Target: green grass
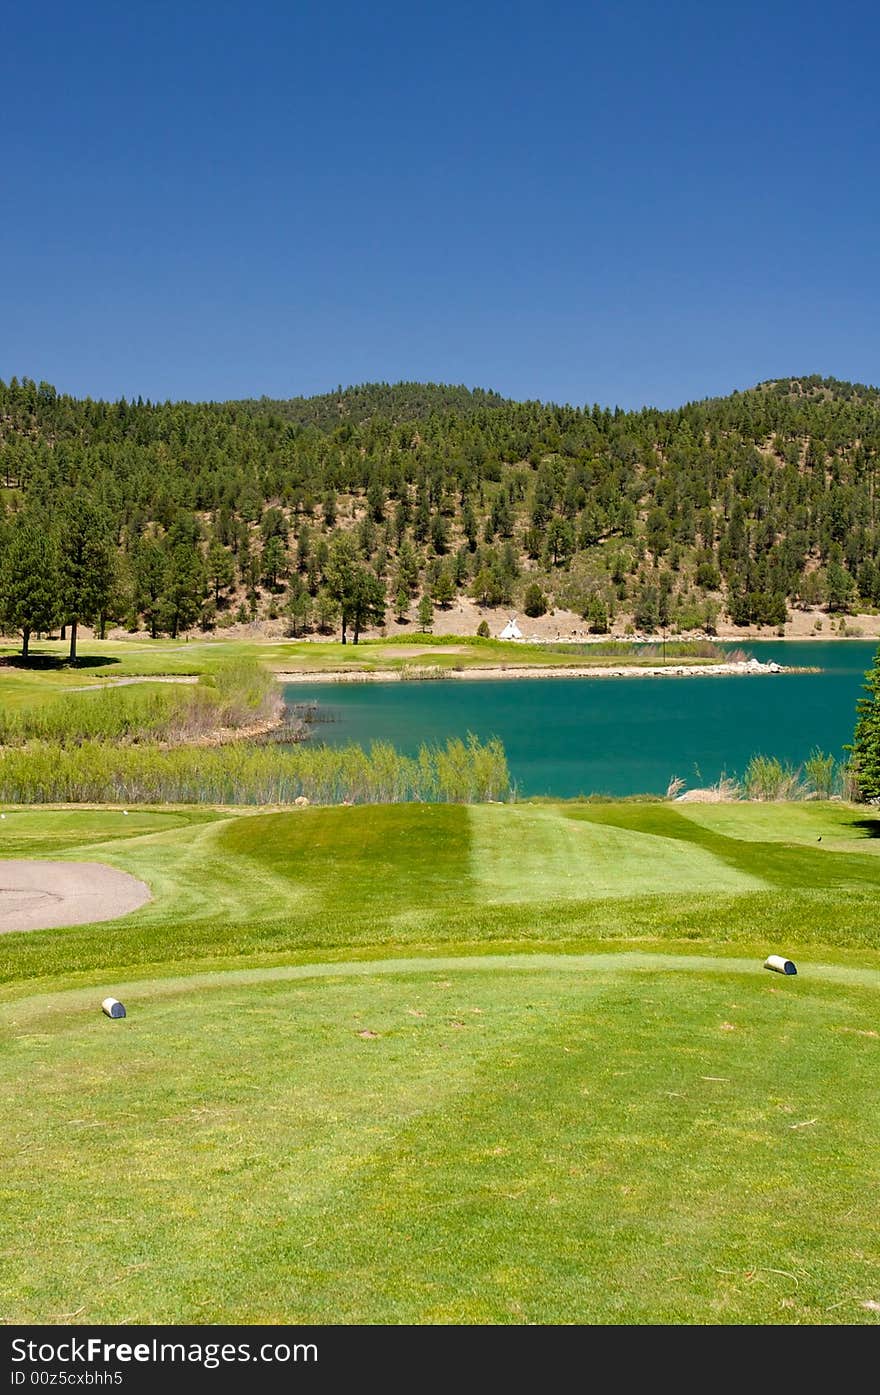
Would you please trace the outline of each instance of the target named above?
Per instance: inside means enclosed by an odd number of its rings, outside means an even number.
[[[148,741],[116,745],[105,740],[30,741],[19,747],[0,747],[0,800],[13,804],[113,804],[121,800],[134,804],[180,803],[264,806],[274,804],[290,806],[302,797],[317,804],[337,806],[353,802],[374,804],[417,801],[458,802],[510,798],[510,776],[503,748],[495,738],[483,744],[470,735],[465,743],[451,738],[443,745],[423,745],[415,757],[404,756],[388,743],[375,741],[368,750],[356,745],[336,747],[312,743],[261,745],[243,740],[207,747],[174,744],[169,750]],[[217,720],[212,707],[208,721]]]
[[[29,1088],[10,1102],[0,1150],[7,1238],[2,1281],[3,1310],[11,1320],[114,1322],[807,1322],[872,1320],[863,1304],[880,1293],[880,1223],[873,1203],[880,1128],[875,1108],[877,990],[815,978],[771,983],[760,971],[628,972],[564,962],[526,972],[442,969],[214,985],[140,985],[126,1022],[110,1025],[81,994],[35,1012],[26,1003],[4,1014],[6,1070]]]
[[[180,830],[211,822],[222,816],[207,810],[156,810],[139,808],[123,811],[115,808],[82,810],[65,807],[57,809],[17,809],[7,811],[0,827],[0,857],[53,858],[63,853],[78,858],[82,848],[89,850],[120,839],[133,839],[169,832],[173,835]]]
[[[100,860],[148,880],[155,899],[130,917],[96,926],[0,936],[0,1169],[4,1230],[0,1317],[19,1322],[875,1322],[880,1301],[877,1076],[879,821],[846,804],[708,806],[545,804],[509,806],[380,806],[249,813],[201,808],[4,810],[0,855]],[[801,972],[786,980],[761,969],[768,951],[792,954]],[[127,1002],[129,1018],[112,1024],[97,1009],[108,991]]]
[[[136,686],[124,686],[118,691],[108,691],[106,685],[85,691],[41,691],[35,701],[11,703],[0,710],[0,745],[21,745],[34,740],[46,740],[72,744],[89,738],[110,741],[130,739],[163,739],[184,717],[195,700],[201,700],[207,710],[207,692],[198,685],[168,685],[146,680]]]
[[[432,952],[439,946],[581,945],[587,941],[729,945],[779,943],[861,951],[877,947],[876,913],[880,868],[863,809],[833,804],[824,807],[840,833],[834,847],[762,838],[766,806],[729,805],[737,836],[710,829],[668,805],[541,805],[508,806],[358,806],[247,814],[196,809],[47,811],[8,809],[0,827],[0,855],[65,857],[106,862],[149,882],[155,899],[135,914],[99,927],[0,936],[0,982],[81,972],[263,956],[380,953],[400,944]],[[798,804],[789,808],[797,831],[801,826]]]
[[[501,805],[470,808],[473,876],[488,902],[519,903],[536,899],[535,888],[541,888],[540,900],[589,900],[630,896],[640,887],[648,896],[698,892],[711,885],[718,893],[762,888],[765,884],[743,867],[733,867],[697,844],[669,837],[662,823],[650,832],[639,832],[629,809],[620,828],[584,816],[561,817],[559,808],[522,808]]]
[[[768,803],[751,805],[748,820],[737,813],[738,806],[727,804],[678,806],[679,812],[701,826],[735,839],[747,837],[765,842],[795,843],[815,847],[820,838],[825,849],[852,850],[855,846],[860,853],[880,853],[880,818],[869,808],[864,808],[854,816],[852,806],[818,801],[781,804]]]
[[[272,670],[320,674],[344,670],[367,673],[378,670],[433,668],[463,669],[493,666],[553,668],[657,663],[657,657],[626,645],[603,644],[556,652],[543,645],[514,644],[474,637],[446,637],[416,634],[385,639],[371,639],[343,646],[337,641],[262,641],[226,640],[210,637],[195,641],[149,640],[140,635],[127,640],[85,641],[79,645],[79,661],[73,669],[66,664],[67,644],[54,640],[32,643],[30,665],[22,666],[14,643],[0,643],[0,707],[28,708],[62,692],[88,684],[105,685],[121,678],[211,674],[234,659],[257,659]],[[407,655],[401,651],[411,647],[426,650],[424,655]],[[695,654],[687,662],[704,663],[712,660]]]
[[[173,735],[193,734],[222,725],[240,725],[268,713],[277,699],[277,687],[266,665],[248,651],[231,646],[202,653],[198,646],[150,651],[115,645],[85,651],[76,665],[70,667],[63,652],[36,652],[28,665],[0,649],[0,746],[42,740],[74,744],[91,738],[109,742],[131,739],[163,739]]]

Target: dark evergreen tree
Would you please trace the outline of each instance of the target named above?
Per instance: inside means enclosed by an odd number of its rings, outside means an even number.
[[[276,589],[279,577],[286,565],[286,557],[284,547],[281,539],[277,534],[273,534],[267,541],[263,550],[262,559],[262,578],[272,590]]]
[[[847,748],[851,757],[851,766],[857,782],[859,797],[864,801],[880,802],[880,649],[878,649],[873,666],[866,673],[864,688],[866,695],[857,702],[857,721],[852,745]]]
[[[419,628],[422,632],[426,632],[432,629],[434,608],[430,597],[426,594],[421,597],[419,602],[417,615]]]
[[[234,560],[225,546],[215,537],[208,549],[206,556],[206,577],[213,591],[215,606],[219,607],[221,598],[220,593],[230,587],[234,583],[235,571]]]
[[[199,617],[205,588],[203,567],[200,555],[184,543],[180,543],[171,552],[165,574],[165,582],[159,605],[160,625],[175,639],[182,631],[194,625]]]
[[[111,595],[114,579],[114,547],[109,518],[105,510],[80,487],[66,499],[60,512],[59,527],[59,599],[62,617],[69,626],[69,662],[76,663],[78,627],[80,620],[93,621],[105,611]]]
[[[6,627],[22,635],[22,659],[28,661],[31,635],[49,630],[60,619],[62,608],[59,563],[56,537],[43,519],[29,514],[20,514],[6,528],[0,566],[0,614]]]
[[[134,555],[133,567],[135,606],[144,615],[152,639],[157,637],[161,619],[161,601],[165,588],[168,565],[167,551],[155,540],[140,540]]]
[[[455,584],[449,571],[445,567],[440,570],[432,587],[431,595],[435,603],[445,610],[450,606],[455,597]]]
[[[531,618],[538,618],[546,613],[548,606],[547,598],[539,585],[533,582],[527,586],[524,595],[523,606],[525,614]]]

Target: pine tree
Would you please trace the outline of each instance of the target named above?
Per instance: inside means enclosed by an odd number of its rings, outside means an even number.
[[[135,552],[133,564],[135,608],[143,614],[149,628],[151,638],[157,638],[161,617],[161,602],[165,587],[168,568],[168,558],[165,549],[155,541],[141,540]]]
[[[357,644],[362,630],[371,624],[383,624],[385,620],[386,600],[385,589],[380,579],[366,567],[361,566],[356,570],[354,591],[350,604],[350,615],[353,631],[353,643]]]
[[[438,513],[432,518],[430,526],[430,540],[436,555],[446,555],[449,545],[449,531],[445,519]]]
[[[331,633],[335,627],[339,617],[339,607],[337,602],[326,590],[318,591],[314,604],[314,617],[317,628],[322,633]]]
[[[452,578],[447,569],[443,567],[438,574],[431,592],[433,599],[441,608],[446,609],[451,604],[455,597],[455,586]]]
[[[69,662],[75,663],[77,658],[77,632],[80,619],[92,620],[104,611],[110,598],[114,575],[114,552],[108,515],[96,503],[79,490],[67,500],[61,514],[60,535],[60,602],[63,618],[70,626]]]
[[[607,634],[609,629],[608,610],[606,603],[600,594],[594,592],[590,597],[585,608],[584,617],[589,623],[590,634]]]
[[[851,754],[851,765],[857,781],[860,799],[868,801],[880,800],[880,647],[878,649],[873,666],[866,674],[864,688],[867,695],[857,702],[857,719],[853,743],[846,748]]]
[[[347,631],[350,624],[353,632],[353,642],[357,644],[362,630],[371,623],[383,623],[385,616],[385,589],[379,578],[360,561],[358,549],[350,534],[341,534],[334,541],[326,569],[328,593],[339,605],[342,627],[342,644],[347,643]]]
[[[855,589],[854,580],[838,560],[831,560],[828,565],[826,577],[827,599],[828,611],[833,612],[849,612]]]
[[[415,550],[408,539],[404,539],[400,547],[397,566],[397,583],[398,589],[407,591],[409,595],[413,594],[418,584],[419,570],[418,560]]]
[[[355,587],[355,576],[358,566],[358,551],[353,539],[348,534],[341,534],[334,539],[326,567],[327,592],[339,608],[342,629],[341,638],[342,645],[347,643],[347,631],[350,619],[350,609]]]
[[[311,549],[311,533],[308,523],[302,522],[297,541],[296,560],[297,569],[302,572],[306,570],[309,562]]]
[[[279,536],[273,534],[268,539],[263,549],[261,562],[262,568],[262,578],[272,590],[276,589],[279,575],[284,569],[286,565],[286,557],[283,544]]]
[[[60,580],[56,539],[43,520],[30,515],[18,515],[5,539],[0,576],[0,612],[6,625],[22,634],[22,660],[28,660],[31,633],[49,630],[60,619],[61,607]]]
[[[204,593],[204,575],[200,554],[190,546],[180,543],[171,554],[166,574],[165,587],[161,600],[161,613],[163,628],[167,629],[173,638],[177,638],[181,630],[191,627],[198,618]]]
[[[304,582],[296,572],[291,580],[285,611],[290,621],[290,631],[293,636],[298,636],[308,627],[312,613],[312,599]]]
[[[461,523],[463,533],[467,541],[467,545],[470,552],[475,552],[478,540],[478,524],[471,502],[468,498],[462,506]]]
[[[432,629],[434,608],[430,597],[426,594],[421,597],[418,608],[418,622],[419,628],[422,632],[426,632]]]
[[[234,580],[234,563],[231,555],[216,536],[208,548],[206,559],[206,575],[214,594],[215,605],[220,606],[220,591],[231,586]]]

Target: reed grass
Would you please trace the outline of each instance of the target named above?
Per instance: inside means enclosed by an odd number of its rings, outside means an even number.
[[[287,805],[302,797],[316,804],[429,802],[470,803],[509,798],[510,778],[504,748],[496,738],[484,743],[471,735],[465,740],[449,740],[445,746],[423,746],[416,758],[403,755],[389,743],[376,742],[367,750],[359,746],[336,747],[303,745],[287,750],[238,742],[229,745],[195,749],[182,746],[165,749],[149,744],[110,746],[98,740],[85,740],[76,746],[46,740],[0,750],[0,801],[9,804],[81,803],[256,805]]]
[[[785,764],[776,757],[759,754],[752,757],[740,782],[730,780],[728,798],[759,802],[779,802],[852,797],[851,774],[847,763],[837,761],[834,756],[815,748],[800,765]]]
[[[399,679],[403,682],[437,681],[450,680],[451,676],[450,670],[439,665],[426,665],[404,664],[399,670]]]
[[[225,726],[243,725],[270,713],[280,702],[277,686],[272,673],[255,659],[247,656],[237,656],[226,661],[202,677],[201,683],[216,699],[218,714]]]
[[[751,758],[742,777],[738,779],[724,774],[707,790],[713,797],[712,802],[778,802],[839,799],[850,800],[855,799],[855,788],[851,766],[815,747],[800,765],[784,763],[774,756],[758,754]],[[665,798],[670,801],[679,798],[687,786],[680,777],[675,776],[670,779]]]
[[[143,686],[137,688],[111,689],[60,696],[36,707],[0,710],[0,745],[17,746],[36,741],[66,745],[88,740],[121,741],[144,739],[163,739],[194,704],[194,689]]]
[[[272,674],[251,657],[238,657],[227,660],[199,679],[198,683],[184,686],[153,685],[114,687],[60,695],[44,703],[24,708],[0,709],[0,746],[21,746],[34,741],[68,746],[91,741],[184,743],[221,728],[238,728],[279,713],[283,703]]]
[[[819,799],[828,799],[834,794],[840,778],[837,763],[833,756],[815,748],[804,763],[803,770],[808,787]]]
[[[749,800],[762,801],[778,801],[804,798],[805,790],[800,777],[800,767],[796,768],[782,763],[779,759],[758,754],[751,759],[743,776],[742,784],[745,798]]]

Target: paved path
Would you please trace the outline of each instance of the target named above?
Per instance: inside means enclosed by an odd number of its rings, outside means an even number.
[[[112,689],[124,686],[153,683],[176,684],[184,684],[191,685],[199,682],[199,677],[195,675],[180,675],[176,676],[162,675],[138,676],[115,678],[109,677],[104,681],[97,681],[80,685],[70,686],[57,690],[62,693]]]

